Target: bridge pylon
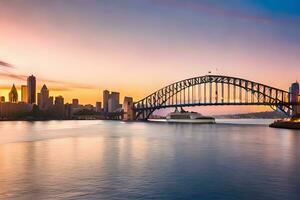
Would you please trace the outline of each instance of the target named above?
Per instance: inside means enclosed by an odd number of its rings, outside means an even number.
[[[124,110],[123,119],[125,121],[130,121],[135,120],[135,110],[133,108],[133,98],[131,97],[126,97],[124,98],[123,107],[123,112]]]

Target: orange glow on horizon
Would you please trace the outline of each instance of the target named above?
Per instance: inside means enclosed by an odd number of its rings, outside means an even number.
[[[209,71],[218,74],[243,78],[282,89],[287,91],[290,83],[298,79],[300,62],[298,58],[300,49],[287,39],[269,37],[269,29],[279,26],[268,24],[263,30],[259,27],[255,29],[244,30],[244,23],[229,20],[229,24],[216,20],[212,23],[201,17],[197,24],[191,25],[165,17],[160,21],[148,22],[152,18],[148,15],[141,24],[140,31],[136,31],[136,24],[131,24],[133,19],[121,23],[123,19],[116,17],[115,22],[103,19],[111,19],[109,15],[100,17],[95,20],[87,13],[78,13],[75,8],[68,8],[63,12],[59,9],[54,13],[41,9],[36,5],[27,5],[20,3],[7,3],[7,8],[0,8],[0,25],[1,29],[0,44],[0,58],[16,66],[11,72],[15,74],[28,75],[33,74],[42,80],[53,80],[71,84],[58,84],[45,82],[49,89],[51,96],[63,95],[66,102],[70,102],[74,98],[78,98],[82,104],[93,104],[97,101],[102,101],[102,91],[106,89],[121,92],[121,104],[125,96],[132,96],[137,101],[165,86],[174,82],[188,78],[205,75]],[[0,83],[3,87],[0,91],[0,96],[8,97],[10,87],[14,82],[18,88],[27,81],[0,77]],[[231,23],[238,23],[233,29]],[[139,19],[135,18],[134,22],[138,23]],[[38,85],[45,84],[39,80]],[[197,25],[203,24],[205,28]],[[82,28],[77,28],[80,23]],[[38,93],[40,88],[36,88]],[[226,111],[226,107],[221,108]]]

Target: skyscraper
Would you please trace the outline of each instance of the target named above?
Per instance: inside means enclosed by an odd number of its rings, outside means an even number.
[[[49,106],[50,102],[49,97],[49,91],[46,85],[44,84],[42,88],[40,93],[39,94],[39,99],[38,104],[41,110],[46,110]]]
[[[27,103],[28,99],[28,87],[26,85],[22,85],[21,88],[21,101]]]
[[[64,119],[64,107],[65,109],[64,102],[64,98],[62,96],[58,96],[56,97],[55,98],[55,104],[54,106],[57,117],[62,119],[63,117]]]
[[[103,110],[104,112],[108,112],[108,102],[110,94],[111,93],[107,90],[104,90],[103,93]]]
[[[299,89],[299,83],[297,82],[294,83],[293,82],[290,88],[291,97],[290,98],[291,103],[298,103]],[[297,105],[293,105],[293,111],[292,115],[296,115],[298,112],[298,107]]]
[[[120,93],[116,92],[111,92],[110,96],[109,94],[108,105],[108,112],[114,112],[119,108],[121,107],[119,103]]]
[[[18,93],[16,88],[14,84],[13,85],[9,94],[9,102],[13,103],[17,103],[18,101]]]
[[[59,96],[55,97],[55,105],[64,105],[64,98],[62,96]]]
[[[28,77],[27,82],[28,91],[27,93],[28,97],[28,101],[27,102],[31,104],[37,103],[36,102],[36,78],[32,75]]]

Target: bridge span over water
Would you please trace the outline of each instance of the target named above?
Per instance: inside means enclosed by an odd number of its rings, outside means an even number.
[[[179,81],[166,86],[158,90],[137,102],[133,103],[133,109],[135,113],[135,120],[147,120],[154,111],[163,108],[201,106],[218,106],[241,105],[258,105],[269,106],[274,110],[280,111],[289,116],[296,111],[298,103],[296,102],[291,102],[291,93],[274,87],[241,78],[217,75],[207,75],[203,76],[200,76]],[[297,99],[300,97],[297,94]]]

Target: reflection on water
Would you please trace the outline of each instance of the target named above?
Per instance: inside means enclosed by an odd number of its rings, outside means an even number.
[[[300,132],[280,129],[272,129],[265,125],[232,125],[228,124],[204,125],[153,123],[129,123],[109,121],[52,121],[48,122],[0,122],[0,199],[209,199],[300,199],[300,172]]]

